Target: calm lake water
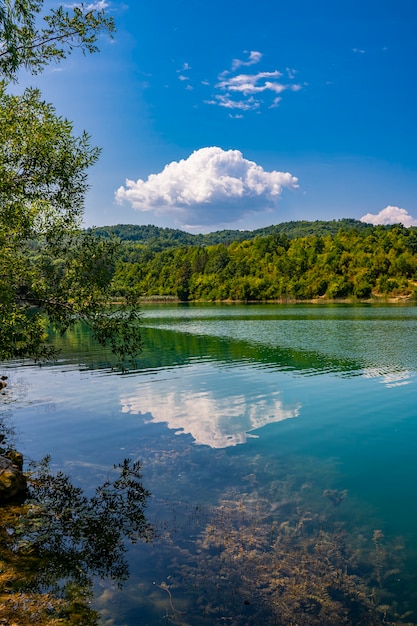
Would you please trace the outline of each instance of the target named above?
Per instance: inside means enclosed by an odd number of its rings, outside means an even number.
[[[327,566],[348,576],[374,604],[394,606],[398,621],[417,623],[417,453],[417,306],[323,305],[167,305],[143,307],[144,350],[136,370],[123,374],[109,370],[106,356],[81,325],[61,341],[61,359],[51,366],[8,366],[9,418],[16,432],[16,447],[30,460],[52,455],[52,469],[63,469],[89,494],[124,457],[143,462],[143,484],[151,493],[146,513],[156,532],[156,541],[128,546],[130,577],[120,589],[112,580],[97,580],[94,603],[107,626],[130,626],[166,624],[285,624],[284,610],[304,613],[306,624],[319,620],[320,606],[339,600],[336,582],[323,600],[319,593],[321,569]]]

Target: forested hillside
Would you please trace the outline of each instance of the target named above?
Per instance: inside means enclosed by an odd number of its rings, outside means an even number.
[[[119,224],[114,226],[106,226],[90,229],[98,235],[106,238],[115,236],[124,241],[146,244],[154,249],[162,249],[168,247],[177,247],[181,245],[199,245],[204,246],[220,244],[229,244],[235,241],[241,241],[253,239],[260,236],[279,234],[286,234],[290,239],[310,235],[322,236],[326,234],[334,235],[342,228],[362,230],[372,230],[372,225],[353,219],[342,219],[329,221],[295,221],[285,222],[251,231],[245,230],[223,230],[205,234],[193,234],[176,229],[159,227],[152,225]]]
[[[191,244],[164,245],[164,240],[171,240],[173,233],[182,232],[162,228],[162,245],[157,236],[157,230],[152,231],[151,241],[138,243],[126,240],[123,245],[123,257],[119,260],[113,284],[114,297],[122,297],[132,294],[148,297],[173,297],[182,300],[253,300],[306,299],[324,298],[331,299],[386,297],[400,296],[415,299],[417,295],[417,228],[405,228],[401,225],[376,227],[351,220],[339,222],[292,222],[249,233],[240,233],[229,243],[207,243],[209,235],[194,236],[183,233],[184,237],[196,237]],[[121,226],[112,228],[121,234],[152,227],[127,227],[125,232]]]

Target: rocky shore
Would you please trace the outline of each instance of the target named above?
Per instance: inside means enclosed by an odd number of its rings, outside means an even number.
[[[19,452],[11,448],[4,447],[6,438],[4,434],[0,433],[0,504],[9,500],[23,493],[26,489],[26,478],[22,470],[23,466],[23,455]],[[8,377],[2,376],[0,379],[0,392],[8,385],[5,381]]]
[[[20,453],[12,449],[5,450],[4,448],[0,448],[0,503],[8,500],[22,493],[26,490],[26,478],[22,470],[23,464],[23,455]],[[0,442],[3,437],[5,435],[0,435]]]

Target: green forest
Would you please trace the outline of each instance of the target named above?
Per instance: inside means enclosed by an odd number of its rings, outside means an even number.
[[[335,221],[289,222],[254,231],[221,231],[204,235],[194,235],[177,230],[147,226],[122,225],[95,229],[95,234],[100,237],[116,237],[121,241],[120,256],[117,263],[112,285],[112,293],[115,298],[138,296],[145,298],[171,298],[183,301],[242,301],[367,299],[405,298],[415,300],[417,296],[417,228],[405,228],[400,224],[389,226],[375,226],[348,219]]]

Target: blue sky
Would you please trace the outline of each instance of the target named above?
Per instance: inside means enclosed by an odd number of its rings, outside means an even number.
[[[56,104],[57,112],[73,121],[77,132],[88,130],[94,144],[103,147],[100,160],[90,173],[91,188],[86,199],[85,225],[129,223],[176,227],[193,232],[208,232],[225,228],[251,229],[288,220],[354,218],[381,223],[402,221],[405,225],[417,224],[417,84],[417,0],[293,0],[289,2],[266,0],[154,0],[150,2],[110,0],[98,3],[116,20],[117,32],[112,42],[105,38],[100,41],[101,53],[85,57],[75,54],[58,66],[51,66],[40,76],[31,77],[29,83],[40,87],[46,99]],[[57,6],[56,1],[48,0],[45,6]]]

